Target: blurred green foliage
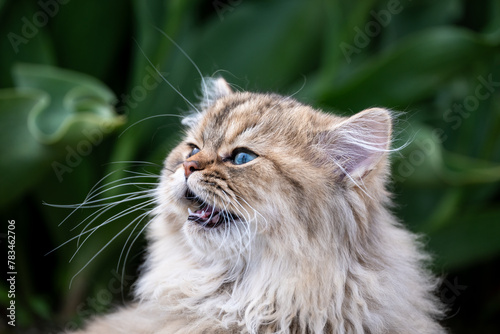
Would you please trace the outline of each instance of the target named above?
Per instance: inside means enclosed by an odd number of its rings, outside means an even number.
[[[370,106],[384,106],[401,112],[396,125],[396,147],[409,140],[411,144],[393,158],[394,190],[397,215],[414,231],[425,233],[428,249],[436,256],[435,271],[446,277],[440,292],[452,311],[445,323],[456,333],[498,333],[497,319],[500,314],[500,287],[496,269],[500,264],[500,1],[442,0],[277,1],[223,0],[210,1],[110,0],[1,0],[0,5],[0,176],[2,221],[16,220],[17,328],[8,328],[0,322],[1,331],[39,328],[43,333],[55,328],[76,326],[82,318],[104,311],[126,297],[141,258],[142,240],[132,242],[142,226],[123,230],[138,214],[129,214],[98,230],[80,249],[76,239],[47,256],[43,255],[77,235],[83,226],[76,226],[93,211],[77,212],[64,222],[70,211],[46,206],[42,202],[62,204],[81,203],[95,184],[111,172],[105,182],[114,182],[136,173],[158,173],[163,159],[180,136],[179,118],[173,116],[191,108],[184,99],[196,103],[201,77],[186,55],[174,43],[178,43],[205,76],[221,75],[241,90],[278,92],[329,111],[351,114]],[[6,281],[2,280],[0,287],[2,310],[8,303]],[[117,206],[102,221],[128,208]],[[118,236],[99,255],[95,256],[114,236]],[[125,252],[132,254],[123,267]],[[2,246],[7,230],[2,227]],[[115,285],[121,281],[123,293]]]

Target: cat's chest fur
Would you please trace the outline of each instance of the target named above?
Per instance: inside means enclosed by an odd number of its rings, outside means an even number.
[[[349,118],[319,112],[290,98],[273,95],[232,92],[224,79],[210,81],[199,110],[185,119],[186,137],[168,156],[160,183],[156,191],[157,203],[147,234],[149,242],[147,259],[136,287],[136,303],[91,323],[85,333],[417,333],[445,333],[435,319],[442,315],[441,306],[433,294],[437,282],[425,268],[427,258],[415,236],[402,227],[389,211],[390,200],[385,186],[388,178],[391,135],[391,116],[387,110],[376,108],[363,111]]]

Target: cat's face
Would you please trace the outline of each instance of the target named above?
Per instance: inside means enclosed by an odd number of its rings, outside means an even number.
[[[167,159],[162,184],[160,191],[170,206],[176,206],[176,220],[168,223],[176,225],[195,250],[210,258],[232,258],[250,251],[255,243],[264,244],[271,250],[279,242],[279,252],[287,251],[286,244],[291,252],[299,252],[304,240],[315,239],[318,234],[332,233],[332,217],[336,194],[342,192],[343,168],[348,169],[354,162],[346,158],[342,145],[348,148],[354,143],[343,144],[341,139],[332,135],[332,130],[343,124],[345,118],[320,113],[293,100],[276,95],[228,92],[218,99],[200,114],[192,117],[185,139],[171,153]],[[332,153],[329,141],[335,142],[339,147],[339,153]],[[341,165],[333,163],[331,159],[337,159]]]

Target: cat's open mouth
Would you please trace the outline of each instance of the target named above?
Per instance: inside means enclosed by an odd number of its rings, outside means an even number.
[[[197,223],[206,228],[216,228],[224,224],[224,222],[232,222],[240,219],[238,216],[230,212],[221,210],[209,204],[204,201],[190,190],[188,189],[185,194],[185,198],[194,204],[198,208],[194,211],[188,208],[188,214],[189,212],[188,220]]]

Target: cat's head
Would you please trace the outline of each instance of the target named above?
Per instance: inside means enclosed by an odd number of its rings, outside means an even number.
[[[317,111],[290,98],[277,95],[233,92],[223,78],[208,82],[201,108],[183,121],[187,128],[185,139],[171,152],[166,161],[162,183],[159,189],[161,201],[170,211],[174,206],[176,218],[166,222],[182,233],[197,253],[212,259],[237,257],[255,249],[292,255],[306,251],[321,240],[324,245],[331,245],[346,227],[341,224],[352,224],[353,214],[348,198],[357,198],[362,201],[378,201],[384,194],[383,185],[387,170],[387,154],[390,145],[391,119],[388,111],[377,108],[365,110],[349,118],[341,117]],[[346,216],[352,221],[346,223]]]

